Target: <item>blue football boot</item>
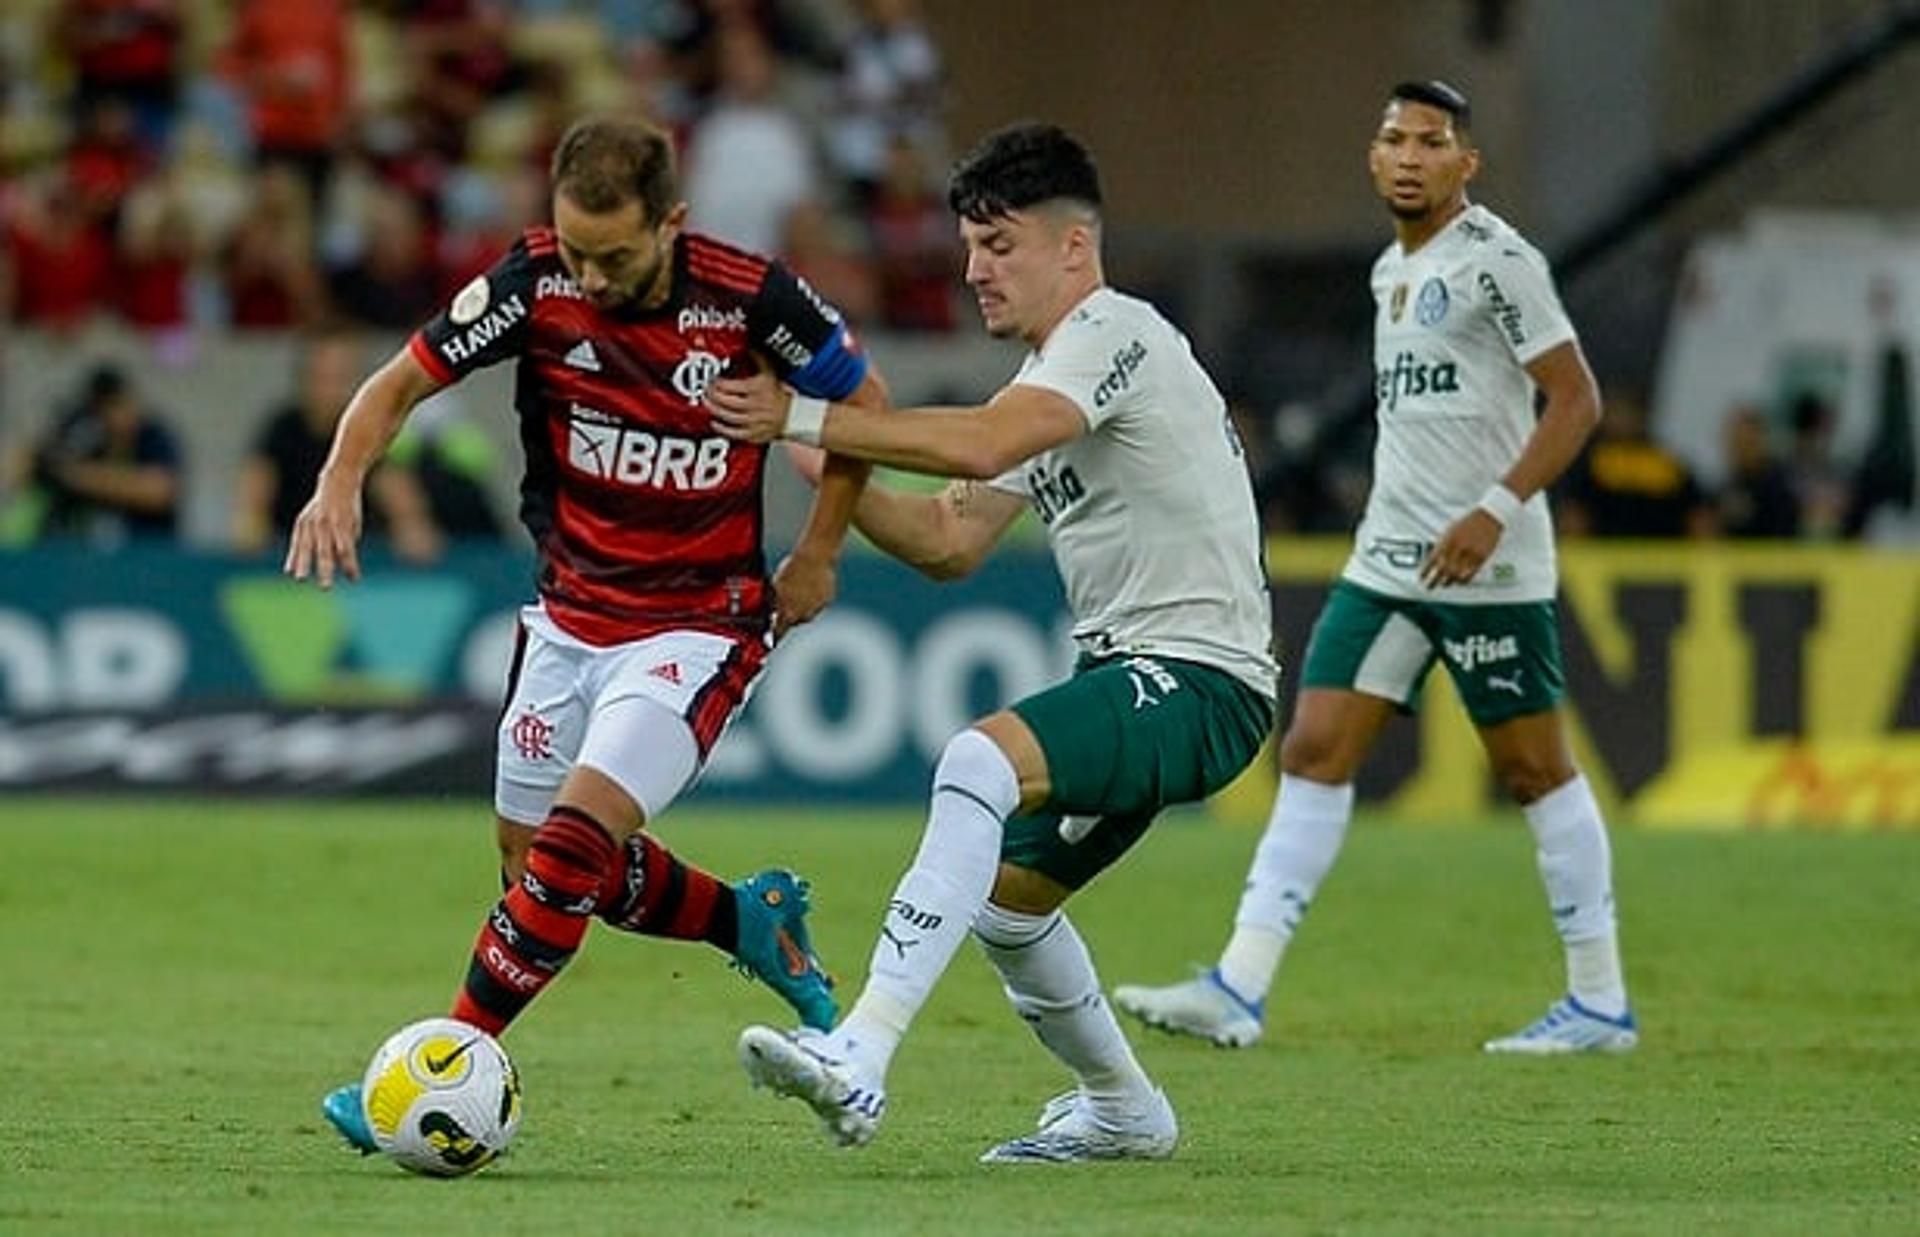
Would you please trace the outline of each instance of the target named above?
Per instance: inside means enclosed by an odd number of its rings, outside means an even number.
[[[354,1083],[342,1086],[327,1094],[322,1101],[321,1110],[324,1117],[346,1143],[363,1155],[373,1154],[379,1150],[364,1112],[361,1084]]]
[[[791,1005],[804,1026],[824,1031],[832,1029],[837,1017],[837,1006],[830,992],[832,984],[813,951],[804,919],[809,911],[808,884],[789,870],[771,869],[742,880],[732,887],[737,897],[738,929],[735,966],[765,983]]]

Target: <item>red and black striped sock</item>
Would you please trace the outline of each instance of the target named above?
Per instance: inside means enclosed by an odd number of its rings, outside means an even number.
[[[630,835],[621,853],[622,887],[607,904],[601,916],[612,927],[642,935],[706,941],[732,955],[736,951],[738,934],[737,900],[732,888],[709,873],[683,863],[664,846],[641,830]]]
[[[620,851],[607,831],[589,816],[569,807],[555,807],[536,833],[527,857],[525,876],[496,905],[477,937],[465,982],[455,1002],[451,1016],[498,1035],[565,965],[582,942],[590,915],[619,889]]]

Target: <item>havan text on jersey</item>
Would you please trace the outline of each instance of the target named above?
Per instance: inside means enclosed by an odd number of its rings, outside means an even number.
[[[440,350],[449,362],[460,364],[479,354],[488,344],[503,336],[518,322],[527,316],[527,307],[524,299],[518,292],[502,301],[483,317],[460,333],[449,335],[440,346]]]

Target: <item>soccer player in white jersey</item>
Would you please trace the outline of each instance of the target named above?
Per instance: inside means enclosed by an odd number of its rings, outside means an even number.
[[[1557,633],[1555,546],[1544,490],[1576,456],[1598,418],[1598,392],[1543,258],[1503,220],[1465,196],[1479,163],[1464,95],[1443,82],[1412,82],[1394,88],[1369,151],[1374,186],[1393,216],[1396,238],[1372,268],[1378,434],[1373,489],[1351,556],[1309,639],[1296,711],[1283,741],[1281,789],[1251,869],[1230,940],[1215,967],[1184,984],[1116,989],[1115,1002],[1152,1025],[1242,1047],[1261,1037],[1265,996],[1284,952],[1343,842],[1353,806],[1353,777],[1394,709],[1412,711],[1433,662],[1443,658],[1504,789],[1520,804],[1534,835],[1551,915],[1565,947],[1568,990],[1539,1021],[1484,1045],[1488,1052],[1539,1054],[1631,1050],[1639,1038],[1619,961],[1607,835],[1595,798],[1571,759],[1560,709],[1564,679]]]
[[[1135,1060],[1062,903],[1139,839],[1162,807],[1210,795],[1247,765],[1271,727],[1277,686],[1258,522],[1244,460],[1221,398],[1182,335],[1151,306],[1103,285],[1099,180],[1087,151],[1058,127],[1024,124],[990,135],[954,172],[949,193],[967,252],[967,277],[991,335],[1022,340],[1032,350],[1015,378],[982,407],[883,411],[795,396],[768,376],[716,381],[706,396],[720,432],[758,442],[778,436],[894,467],[958,478],[936,496],[869,489],[854,511],[856,524],[882,548],[937,579],[970,572],[1018,515],[1031,506],[1044,522],[1073,614],[1080,656],[1071,679],[978,721],[948,741],[934,771],[929,818],[918,854],[889,899],[864,990],[846,1019],[824,1037],[751,1026],[740,1037],[741,1061],[755,1082],[807,1101],[843,1145],[869,1141],[883,1112],[887,1067],[910,1022],[970,929],[982,945],[1018,1013],[1075,1077],[1076,1086],[1044,1107],[1037,1131],[989,1149],[986,1162],[1165,1158],[1178,1140],[1173,1108]]]

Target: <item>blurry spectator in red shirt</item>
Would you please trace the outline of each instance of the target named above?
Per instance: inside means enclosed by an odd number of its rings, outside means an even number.
[[[413,118],[425,143],[442,154],[456,160],[464,153],[466,136],[474,119],[484,107],[514,86],[515,65],[510,54],[511,14],[504,0],[413,0],[402,7],[405,45],[414,82]]]
[[[323,194],[351,102],[351,91],[347,0],[241,0],[225,61],[228,74],[246,100],[257,160],[263,164],[285,162],[299,169],[316,203]]]
[[[174,331],[188,326],[190,316],[189,281],[196,256],[194,234],[186,203],[170,179],[160,178],[144,183],[129,199],[120,223],[118,269],[114,283],[119,310],[129,324],[143,330]]]
[[[362,246],[357,258],[331,272],[329,287],[334,310],[352,323],[390,329],[405,329],[429,318],[439,306],[440,289],[430,243],[419,204],[407,194],[382,185],[371,193],[362,227]]]
[[[227,242],[222,263],[230,326],[241,329],[280,329],[308,324],[319,318],[321,285],[314,257],[315,245],[311,206],[299,174],[286,167],[269,167],[256,174],[251,203]]]
[[[138,135],[133,107],[118,99],[106,98],[91,102],[84,110],[80,127],[67,151],[66,167],[69,183],[84,201],[87,212],[112,226],[125,199],[137,183],[151,173],[157,163]]]
[[[6,238],[13,270],[13,319],[23,324],[65,329],[78,327],[107,302],[113,255],[109,234],[62,175],[18,197]]]
[[[165,149],[179,98],[179,65],[183,31],[179,0],[63,0],[54,30],[55,42],[73,64],[76,76],[75,105],[81,117],[100,101],[113,100],[129,106],[142,143],[150,152]]]
[[[885,325],[897,330],[945,332],[955,328],[954,302],[959,253],[954,225],[944,201],[933,189],[919,148],[901,136],[891,143],[885,175],[872,198],[867,218],[879,271]]]
[[[443,225],[436,246],[437,279],[441,301],[448,301],[477,276],[484,274],[527,228],[543,222],[547,197],[545,173],[531,169],[513,168],[495,177],[471,169],[450,177],[439,195]]]

